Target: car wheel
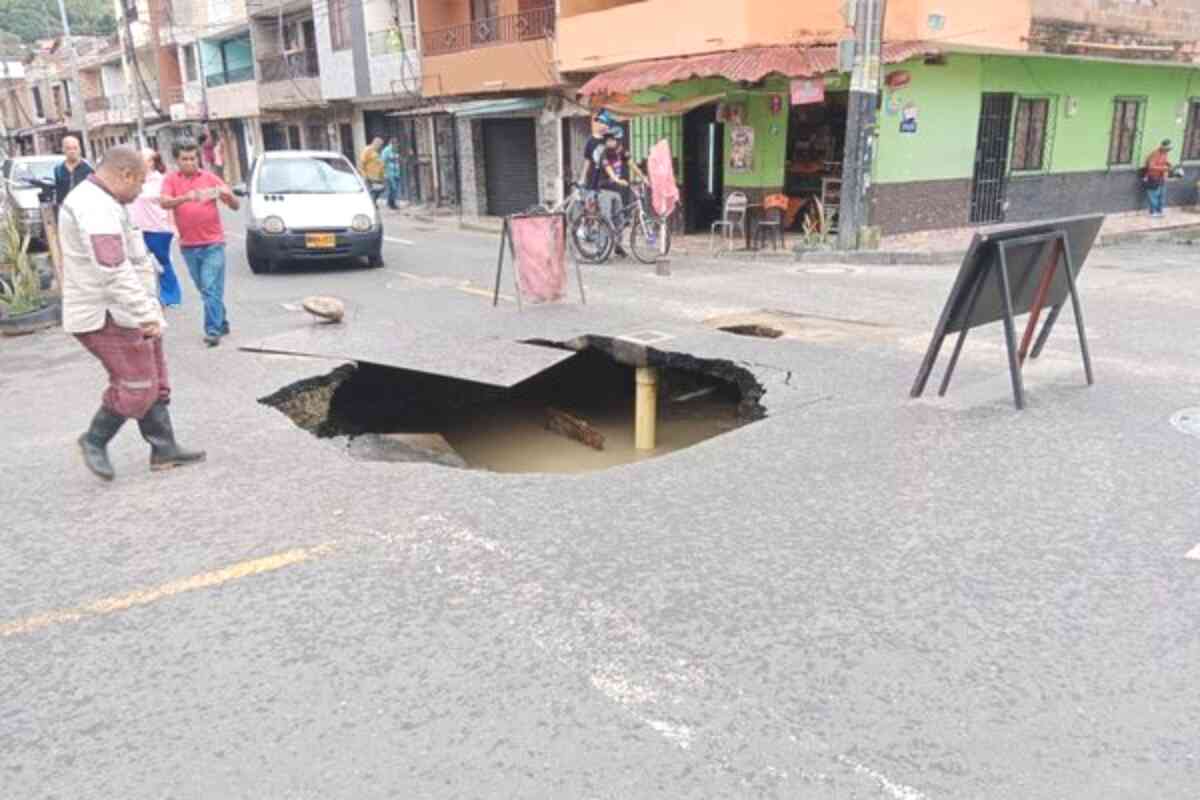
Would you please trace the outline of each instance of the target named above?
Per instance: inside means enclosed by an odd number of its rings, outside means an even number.
[[[254,256],[248,256],[248,261],[251,271],[255,274],[268,274],[274,270],[271,262],[260,257]]]
[[[368,267],[375,269],[384,267],[384,262],[381,251],[378,251],[368,257]]]

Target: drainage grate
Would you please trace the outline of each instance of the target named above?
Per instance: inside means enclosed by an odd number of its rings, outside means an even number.
[[[1200,437],[1200,407],[1194,407],[1181,410],[1172,416],[1170,421],[1173,426],[1183,433],[1198,437]]]

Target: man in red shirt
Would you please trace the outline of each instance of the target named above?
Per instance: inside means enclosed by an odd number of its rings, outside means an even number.
[[[1164,216],[1164,205],[1166,188],[1165,184],[1172,168],[1170,161],[1170,152],[1172,148],[1172,142],[1167,138],[1148,156],[1144,166],[1144,183],[1152,218]]]
[[[173,211],[183,256],[195,285],[203,300],[205,341],[208,346],[215,348],[230,331],[224,301],[225,265],[225,238],[217,201],[236,211],[241,205],[228,186],[217,176],[200,168],[198,147],[194,142],[180,141],[173,150],[179,171],[171,173],[163,182],[161,200],[163,208]]]

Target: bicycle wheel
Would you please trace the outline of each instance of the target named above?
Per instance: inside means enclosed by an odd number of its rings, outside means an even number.
[[[581,260],[587,263],[601,263],[609,258],[616,244],[616,239],[611,226],[603,217],[584,214],[572,221],[570,236],[572,245]]]
[[[638,261],[647,264],[655,264],[669,252],[670,242],[670,235],[669,226],[665,225],[658,218],[647,215],[635,217],[630,230],[630,244],[631,252]]]

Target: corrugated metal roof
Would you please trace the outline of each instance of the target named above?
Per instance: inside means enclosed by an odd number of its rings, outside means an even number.
[[[796,78],[820,76],[838,69],[838,49],[834,46],[774,46],[750,48],[711,54],[633,63],[596,76],[586,83],[579,92],[583,95],[622,95],[686,80],[719,77],[736,82],[756,82],[772,74]],[[936,46],[918,42],[886,43],[882,54],[884,63],[898,63],[918,55],[933,54],[940,52]]]

